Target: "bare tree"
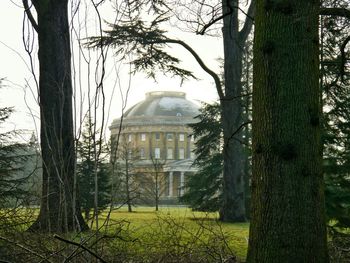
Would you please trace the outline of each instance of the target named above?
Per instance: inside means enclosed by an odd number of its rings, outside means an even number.
[[[136,178],[137,174],[137,170],[135,164],[139,159],[139,153],[137,148],[133,147],[132,143],[127,140],[127,135],[123,134],[121,143],[118,149],[118,164],[117,173],[118,183],[119,187],[115,190],[119,192],[119,194],[121,203],[125,203],[128,207],[128,212],[132,212],[132,207],[138,197],[139,199],[140,189],[139,191],[140,183]]]
[[[143,167],[141,172],[139,173],[138,177],[142,184],[142,197],[146,199],[146,200],[151,199],[154,203],[156,212],[159,210],[160,198],[166,191],[166,179],[165,174],[163,169],[165,164],[166,164],[166,160],[163,160],[154,156],[151,156],[151,165],[148,167]]]

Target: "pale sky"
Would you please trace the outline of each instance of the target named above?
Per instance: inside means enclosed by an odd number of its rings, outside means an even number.
[[[0,59],[0,78],[6,78],[5,85],[0,91],[0,106],[14,106],[16,113],[11,117],[10,128],[34,130],[39,128],[38,115],[38,107],[35,101],[37,96],[35,84],[30,69],[29,57],[25,52],[22,37],[23,11],[20,0],[0,0]],[[179,46],[173,46],[171,52],[183,61],[183,66],[193,71],[200,81],[192,80],[186,81],[181,85],[180,79],[174,79],[158,74],[157,82],[147,78],[141,73],[131,77],[130,91],[126,109],[143,99],[146,92],[160,90],[169,90],[186,92],[188,100],[211,102],[217,99],[216,90],[213,81],[197,64],[190,54]],[[192,46],[210,68],[219,73],[217,58],[222,57],[222,42],[221,38],[199,36],[191,33],[181,33],[177,32],[173,35],[182,39]],[[113,50],[109,50],[106,68],[107,76],[104,83],[106,98],[106,111],[110,108],[109,116],[107,120],[107,127],[112,120],[119,117],[121,113],[121,97],[118,90],[113,91],[113,87],[117,81],[118,77],[113,67],[114,63]],[[119,69],[119,85],[124,92],[129,85],[128,66],[118,64]],[[82,65],[82,92],[80,98],[84,97],[85,103],[87,94],[84,90],[87,86],[86,65]],[[37,47],[35,43],[33,49],[34,64],[36,69],[38,65],[36,58]],[[94,24],[96,17],[89,13],[88,24]],[[84,20],[83,15],[75,17],[75,24]],[[79,56],[75,55],[75,68],[77,69]],[[110,8],[109,12],[105,17],[114,17]],[[82,112],[86,112],[86,106],[83,106]],[[93,58],[97,54],[92,54]],[[89,83],[94,84],[94,80]],[[108,137],[108,130],[106,136]]]

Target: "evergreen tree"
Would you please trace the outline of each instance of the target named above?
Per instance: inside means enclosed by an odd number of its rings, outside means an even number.
[[[98,131],[95,130],[93,121],[90,117],[84,124],[84,129],[82,133],[81,139],[78,143],[77,151],[78,151],[77,171],[78,175],[79,194],[82,211],[85,213],[85,217],[88,221],[90,218],[90,211],[93,210],[95,216],[95,198],[96,180],[95,176],[97,176],[98,182],[98,187],[97,198],[98,202],[97,206],[99,210],[105,209],[110,201],[108,190],[109,190],[109,166],[106,160],[102,155],[106,153],[105,148],[102,143],[98,138]]]
[[[0,208],[9,207],[13,207],[19,201],[24,201],[28,193],[26,187],[28,176],[18,176],[24,168],[23,165],[28,157],[27,153],[28,149],[27,144],[14,142],[16,133],[15,131],[0,132]],[[0,108],[0,128],[8,119],[13,111],[13,108],[9,107]]]
[[[349,72],[343,72],[342,67],[349,64],[342,65],[341,47],[348,37],[349,31],[350,21],[346,19],[324,15],[321,19],[321,85],[323,97],[324,116],[323,121],[324,132],[323,134],[324,154],[324,166],[326,189],[325,187],[326,201],[326,210],[328,219],[333,226],[336,221],[335,227],[350,227],[350,121],[350,77]],[[331,8],[335,5],[348,8],[350,4],[346,1],[339,0],[335,1],[323,0],[322,5],[326,8]],[[344,54],[346,57],[349,53],[344,50]]]
[[[222,180],[223,166],[222,143],[222,126],[220,116],[220,105],[216,103],[212,105],[208,104],[203,104],[199,114],[196,118],[200,121],[189,126],[193,129],[193,135],[196,139],[195,143],[196,147],[194,152],[196,156],[194,164],[199,168],[198,172],[188,177],[186,184],[186,188],[187,190],[181,198],[180,196],[180,201],[189,205],[192,209],[202,211],[218,211],[220,208],[223,200],[222,193]]]
[[[14,219],[9,217],[14,215],[13,214],[9,214],[7,209],[1,210],[1,208],[8,208],[13,209],[13,212],[16,213],[16,207],[23,206],[32,205],[33,203],[37,204],[36,198],[39,192],[38,185],[40,168],[38,164],[39,158],[34,140],[35,136],[33,134],[29,142],[30,143],[19,142],[23,140],[22,131],[14,130],[9,130],[6,124],[14,111],[14,107],[1,107],[0,110],[0,212],[2,224],[5,219],[13,220]],[[2,83],[3,79],[0,79],[0,90],[2,87]]]
[[[216,103],[211,105],[204,103],[197,118],[200,121],[189,126],[193,129],[193,134],[196,139],[195,145],[196,145],[195,153],[196,157],[194,164],[198,167],[199,171],[190,177],[186,183],[186,193],[179,200],[189,205],[192,209],[202,211],[217,211],[222,207],[223,197],[222,187],[223,183],[223,136],[222,123],[220,111],[220,104]],[[252,61],[252,42],[247,42],[246,47],[245,58],[242,65],[243,67],[242,84],[245,95],[240,98],[243,106],[243,113],[246,125],[242,128],[242,141],[238,141],[243,145],[244,155],[243,161],[244,165],[243,173],[245,182],[245,208],[247,217],[249,218],[250,204],[250,188],[249,186],[251,165],[250,160],[251,151],[250,146],[251,137],[250,133],[251,129],[249,122],[251,118],[251,107]]]

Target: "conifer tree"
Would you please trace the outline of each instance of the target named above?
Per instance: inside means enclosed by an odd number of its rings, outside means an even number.
[[[19,200],[24,200],[28,193],[25,186],[27,181],[28,176],[17,176],[24,169],[23,165],[28,157],[27,152],[28,148],[26,144],[15,142],[16,131],[6,131],[0,133],[0,208],[8,208],[15,205]],[[13,111],[13,108],[9,107],[0,108],[0,128],[4,128],[3,125],[8,119]]]
[[[222,128],[220,116],[220,105],[216,103],[212,105],[208,104],[203,104],[199,114],[196,118],[200,121],[189,126],[193,129],[193,135],[196,139],[195,144],[196,147],[194,151],[196,158],[194,164],[199,170],[194,174],[189,176],[185,186],[187,190],[179,200],[189,205],[193,210],[204,211],[218,211],[220,208],[223,200],[222,193],[222,175],[223,169],[222,140]]]
[[[323,123],[324,133],[323,131],[324,161],[325,183],[326,209],[328,220],[331,221],[333,226],[342,227],[350,227],[350,177],[349,179],[350,168],[350,85],[349,72],[342,72],[342,64],[341,47],[348,37],[349,32],[350,20],[337,17],[327,16],[323,16],[320,21],[321,25],[321,86],[323,98],[323,106],[324,110]],[[347,9],[350,5],[347,1],[340,0],[336,1],[323,0],[322,4],[324,8],[331,8],[336,5]],[[349,55],[344,46],[344,56]],[[345,67],[349,65],[346,62]]]
[[[94,124],[91,118],[89,118],[84,124],[84,129],[82,133],[81,140],[78,144],[77,150],[78,154],[77,169],[78,177],[79,193],[81,208],[85,215],[86,220],[90,220],[90,211],[93,210],[95,216],[95,175],[97,172],[98,184],[98,191],[97,195],[98,205],[97,203],[98,210],[102,210],[107,207],[110,201],[109,192],[109,169],[108,164],[104,156],[106,153],[105,148],[98,138],[98,131],[95,131]],[[102,149],[101,153],[99,153],[100,146]]]

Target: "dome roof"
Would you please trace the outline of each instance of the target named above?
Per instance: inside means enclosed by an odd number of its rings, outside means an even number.
[[[192,102],[186,99],[186,94],[182,92],[166,91],[158,91],[146,93],[146,99],[135,105],[126,112],[124,116],[125,118],[136,117],[154,117],[158,116],[181,117],[189,117],[193,118],[199,114],[198,106]]]
[[[147,127],[150,125],[161,127],[169,125],[172,126],[186,126],[191,123],[195,123],[199,121],[195,118],[199,113],[199,106],[186,99],[186,94],[182,92],[166,91],[158,91],[146,93],[146,99],[135,105],[125,112],[122,118],[116,119],[111,123],[110,130],[119,129],[122,119],[122,124],[124,128],[132,126]]]

